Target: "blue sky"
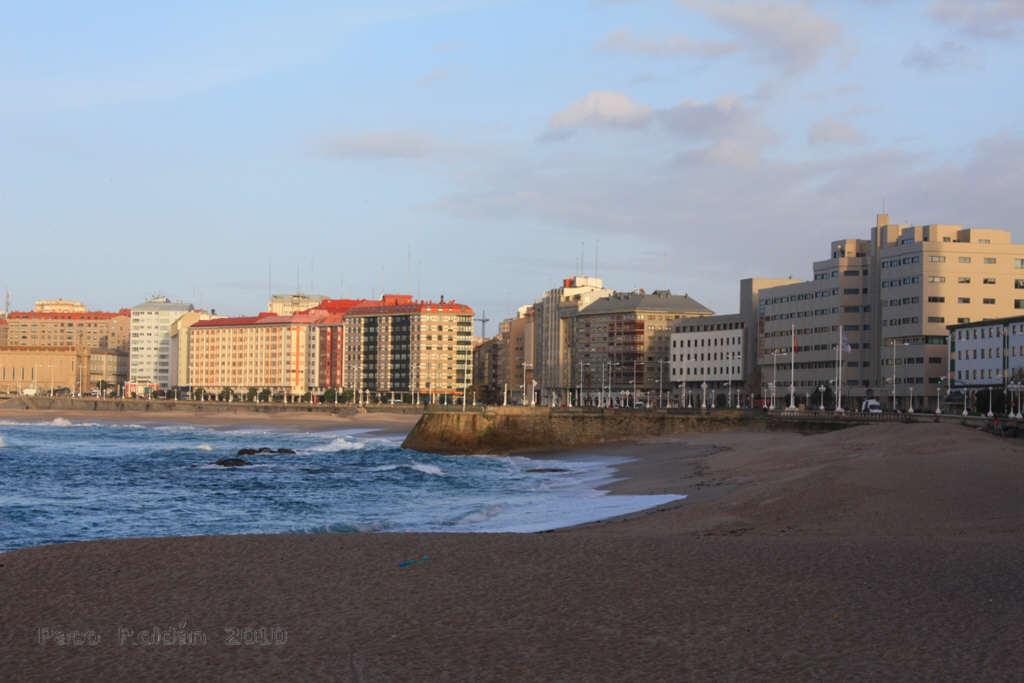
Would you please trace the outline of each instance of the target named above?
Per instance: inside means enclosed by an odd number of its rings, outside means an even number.
[[[610,287],[683,290],[720,313],[735,310],[739,277],[806,275],[832,239],[865,235],[884,199],[893,220],[1007,227],[1020,241],[1024,202],[1024,99],[1018,76],[1024,69],[1024,0],[822,1],[599,0],[391,2],[171,3],[7,3],[0,22],[0,172],[1,286],[11,289],[17,309],[37,298],[64,296],[106,309],[132,305],[155,291],[235,314],[263,308],[269,261],[275,291],[314,289],[333,296],[372,296],[388,290],[457,298],[498,319],[578,270],[581,253],[589,275],[599,243],[598,273]]]

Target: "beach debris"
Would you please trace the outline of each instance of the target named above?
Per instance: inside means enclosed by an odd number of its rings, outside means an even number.
[[[249,462],[240,458],[224,458],[219,460],[214,464],[224,467],[234,467],[247,466],[253,464]]]
[[[562,473],[570,471],[563,468],[556,468],[542,467],[540,468],[535,468],[527,469],[526,472],[531,473]]]
[[[406,560],[399,563],[399,568],[407,568],[426,561],[430,558],[426,555],[425,555],[417,559]]]

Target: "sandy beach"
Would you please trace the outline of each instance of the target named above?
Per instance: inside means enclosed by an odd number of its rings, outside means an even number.
[[[613,493],[682,493],[688,499],[619,519],[540,534],[364,534],[207,537],[107,541],[40,547],[0,554],[0,678],[7,680],[219,679],[224,680],[708,680],[847,679],[986,680],[1016,678],[1024,668],[1024,455],[1024,441],[996,438],[956,424],[881,424],[810,436],[788,433],[722,432],[587,452],[632,457],[609,487]]]

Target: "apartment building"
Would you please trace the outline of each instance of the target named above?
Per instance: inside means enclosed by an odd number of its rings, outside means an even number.
[[[197,321],[188,328],[188,375],[190,387],[217,394],[227,389],[243,394],[249,389],[268,390],[275,395],[301,395],[315,389],[317,381],[317,334],[315,324],[324,316],[313,313],[299,313],[285,316],[264,312],[256,316],[219,318]]]
[[[409,295],[384,295],[381,300],[351,308],[345,315],[344,329],[345,369],[344,377],[345,387],[354,390],[361,401],[411,399],[420,402],[449,402],[460,398],[472,381],[472,308],[455,302],[433,302],[415,301]]]
[[[170,331],[170,383],[172,387],[187,387],[192,385],[189,376],[189,336],[188,331],[195,322],[226,317],[216,315],[215,311],[193,310],[184,314],[171,324]]]
[[[8,346],[8,332],[9,328],[8,323],[6,316],[0,316],[0,347]]]
[[[30,312],[11,312],[7,318],[7,344],[13,346],[61,348],[108,349],[127,351],[131,316],[127,309],[118,312],[88,311],[65,311],[35,310]]]
[[[339,390],[344,387],[345,352],[344,341],[344,319],[349,310],[360,305],[371,305],[372,301],[360,299],[325,299],[308,313],[319,312],[324,315],[317,322],[317,383],[318,388]]]
[[[172,340],[171,335],[172,325],[182,316],[194,310],[191,304],[172,301],[165,297],[155,296],[131,309],[129,377],[125,389],[125,395],[144,395],[154,391],[170,389],[177,378],[172,376],[171,367]]]
[[[561,287],[549,290],[540,300],[533,304],[533,377],[530,381],[531,393],[534,379],[541,403],[549,404],[566,400],[573,387],[573,343],[575,332],[576,315],[597,301],[612,294],[613,290],[604,287],[602,280],[595,277],[575,276],[564,279]]]
[[[505,389],[501,374],[502,361],[506,348],[507,342],[499,332],[499,335],[484,341],[473,349],[473,388],[478,401],[488,404],[497,404],[503,402]]]
[[[679,389],[679,395],[689,407],[693,405],[692,392],[705,385],[702,400],[709,397],[709,405],[736,405],[734,398],[744,386],[746,324],[741,314],[728,314],[681,320],[676,323],[671,334],[670,365],[670,379]]]
[[[773,359],[788,358],[791,330],[796,329],[798,351],[795,360],[797,397],[816,392],[820,385],[833,389],[841,369],[841,386],[851,409],[864,397],[892,397],[894,384],[898,408],[934,409],[937,385],[949,374],[947,325],[1007,316],[1024,307],[1024,245],[1013,244],[1009,231],[939,224],[915,226],[890,224],[887,214],[879,214],[869,240],[851,239],[832,242],[830,258],[813,264],[814,281],[761,290],[762,353],[759,362],[763,376],[768,377]],[[779,381],[788,393],[788,377]]]
[[[700,318],[713,315],[712,311],[687,295],[675,295],[666,289],[648,293],[641,290],[633,292],[615,292],[574,313],[573,357],[575,364],[571,377],[572,385],[556,400],[570,404],[572,393],[581,394],[584,403],[592,403],[602,395],[602,387],[606,388],[605,395],[611,395],[614,402],[631,401],[634,391],[639,397],[655,391],[662,399],[666,390],[671,388],[670,361],[670,339],[673,327],[680,319]]]

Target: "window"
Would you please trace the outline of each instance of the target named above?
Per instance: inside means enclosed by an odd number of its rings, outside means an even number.
[[[928,302],[933,303],[944,303],[946,299],[942,296],[930,296],[932,297],[928,297]]]
[[[958,284],[970,284],[972,279],[968,276],[959,276],[957,280]]]
[[[983,304],[990,305],[994,305],[997,301],[993,298],[984,298],[983,300]]]
[[[1020,299],[1016,299],[1015,301],[1014,299],[1014,308],[1017,309],[1024,309],[1024,300]]]
[[[1019,269],[1024,269],[1024,258],[1015,258],[1014,261],[1014,268]]]
[[[929,262],[936,263],[942,263],[946,262],[945,256],[931,255],[933,256],[929,256]],[[969,257],[968,260],[969,262]]]
[[[967,256],[961,256],[959,257],[958,258],[958,262],[961,263],[971,263],[971,257]]]
[[[928,281],[930,283],[945,283],[945,276],[929,276]]]
[[[929,316],[928,318],[928,322],[931,323],[944,323],[945,321],[944,317],[940,316]]]
[[[971,301],[970,297],[958,297],[957,302],[959,304],[969,304],[972,302]]]

